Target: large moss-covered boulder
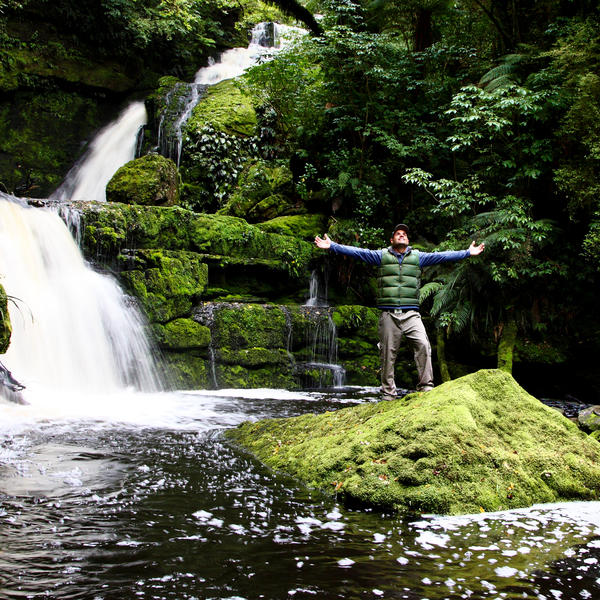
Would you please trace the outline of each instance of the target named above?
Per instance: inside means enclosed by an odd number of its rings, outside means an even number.
[[[254,134],[256,127],[256,115],[251,96],[241,90],[235,80],[229,79],[209,87],[201,100],[194,108],[186,126],[187,135],[193,136],[195,131],[201,131],[205,126],[209,126],[220,132],[233,135],[250,136]]]
[[[151,154],[128,162],[117,170],[107,185],[106,196],[108,201],[132,204],[166,206],[172,206],[178,203],[180,183],[177,167],[172,160],[156,154]]]
[[[249,449],[273,469],[291,474],[308,484],[365,504],[401,512],[459,514],[524,507],[535,503],[571,500],[600,499],[600,444],[579,430],[576,425],[525,392],[508,373],[497,370],[484,370],[447,383],[427,393],[416,393],[394,401],[365,404],[319,415],[308,414],[293,418],[248,422],[226,433],[230,438]]]
[[[9,312],[8,311],[8,301],[6,293],[1,284],[0,286],[0,354],[5,353],[9,347],[12,329]]]
[[[197,254],[188,252],[179,252],[160,250],[139,250],[120,257],[122,270],[120,276],[127,289],[137,297],[150,321],[163,324],[189,314],[194,304],[200,297],[207,283],[208,268]],[[167,332],[173,333],[173,324],[164,335],[167,340]],[[200,331],[194,335],[202,335]],[[188,330],[186,336],[191,335]],[[179,334],[182,328],[178,327]]]

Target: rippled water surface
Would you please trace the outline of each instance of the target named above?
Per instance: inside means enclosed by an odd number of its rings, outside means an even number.
[[[452,518],[428,516],[411,521],[380,513],[347,509],[330,497],[301,486],[288,477],[275,475],[222,438],[222,430],[244,420],[330,410],[370,399],[368,390],[355,390],[346,395],[255,390],[120,396],[86,401],[75,398],[29,407],[0,404],[0,598],[162,599],[315,598],[517,598],[562,599],[600,597],[600,502],[537,506],[530,509]]]

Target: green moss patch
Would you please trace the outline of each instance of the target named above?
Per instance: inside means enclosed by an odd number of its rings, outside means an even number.
[[[256,127],[256,116],[250,96],[242,92],[234,80],[226,80],[208,88],[206,94],[194,109],[191,116],[186,125],[186,130],[190,136],[193,131],[201,129],[208,124],[218,131],[229,134],[248,136],[253,135]]]
[[[5,353],[9,347],[12,330],[8,308],[8,301],[6,293],[1,284],[0,287],[0,354]]]
[[[131,204],[172,206],[178,203],[180,190],[179,189],[180,182],[177,167],[173,161],[160,155],[152,154],[130,161],[118,169],[109,182],[106,189],[107,201]]]
[[[87,255],[109,264],[122,248],[164,248],[170,250],[187,250],[202,254],[224,257],[224,261],[237,258],[253,264],[259,259],[292,277],[304,278],[308,272],[309,264],[316,252],[313,244],[288,236],[264,232],[241,218],[210,214],[200,214],[177,207],[168,207],[129,205],[119,203],[73,202],[73,206],[81,210],[85,227],[83,243]]]
[[[187,315],[195,302],[200,296],[206,285],[208,271],[207,267],[195,253],[185,252],[173,252],[158,250],[139,250],[134,253],[120,257],[122,266],[121,279],[129,290],[140,300],[150,321],[162,323]],[[174,333],[165,329],[165,340],[168,333]]]
[[[522,507],[541,502],[599,499],[600,495],[600,444],[580,431],[575,424],[526,393],[509,374],[496,370],[483,370],[441,386],[428,393],[417,393],[395,401],[365,404],[319,415],[308,414],[293,418],[247,422],[226,433],[230,439],[246,447],[268,466],[295,476],[309,485],[336,493],[349,500],[400,512],[419,513],[461,514]]]
[[[325,230],[327,219],[324,215],[318,214],[305,214],[301,215],[280,216],[257,225],[261,230],[270,233],[274,233],[291,236],[312,242],[317,234],[321,231]]]
[[[153,329],[154,335],[157,342],[161,348],[177,350],[206,348],[210,345],[211,335],[209,328],[198,323],[192,319],[186,318],[177,318],[165,324],[154,324]]]

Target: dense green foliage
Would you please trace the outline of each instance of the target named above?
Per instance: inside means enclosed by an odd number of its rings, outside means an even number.
[[[59,32],[61,36],[74,36],[82,47],[94,50],[94,55],[112,58],[123,58],[137,62],[141,59],[147,66],[165,72],[185,72],[211,48],[221,45],[232,34],[226,31],[226,21],[222,16],[230,13],[230,26],[234,23],[240,11],[235,3],[224,0],[64,0],[58,2],[47,0],[5,0],[3,13],[12,27],[21,22],[27,20],[37,23],[36,32],[30,42],[44,43]]]
[[[451,267],[430,269],[422,293],[450,359],[475,339],[482,364],[518,365],[520,359],[547,364],[575,364],[590,372],[584,357],[600,351],[594,292],[597,285],[600,232],[600,14],[598,2],[587,0],[513,0],[309,0],[305,7],[324,16],[309,34],[250,71],[241,82],[225,82],[209,90],[185,127],[180,167],[182,205],[191,211],[235,216],[235,234],[243,236],[231,248],[259,245],[265,232],[310,239],[310,223],[327,228],[332,239],[374,248],[384,245],[395,222],[409,221],[413,244],[425,250],[466,247],[472,238],[486,243],[485,255]],[[260,20],[301,13],[293,1],[175,0],[5,0],[0,3],[0,180],[7,190],[36,197],[55,187],[92,133],[127,95],[146,95],[150,113],[146,151],[158,144],[155,130],[166,106],[165,95],[179,86],[182,96],[193,73],[220,49],[246,43],[249,28]],[[334,262],[329,290],[332,301],[370,304],[373,297],[373,272],[343,259]],[[281,248],[261,250],[260,261],[284,261],[282,269],[296,282],[308,273],[309,251],[294,258],[295,248],[284,242]],[[110,252],[125,234],[116,227],[105,226],[102,235],[93,226],[89,236],[97,238],[96,252]],[[245,299],[263,297],[248,278],[238,292]],[[232,294],[225,282],[212,282],[208,288],[215,298]],[[258,227],[241,226],[242,218]]]
[[[572,337],[567,353],[572,359],[576,348],[594,349],[599,320],[593,317],[593,290],[598,281],[597,249],[600,238],[600,207],[598,193],[600,122],[600,80],[598,76],[600,16],[597,3],[466,1],[457,3],[336,0],[318,5],[325,11],[323,36],[304,39],[269,63],[254,68],[247,78],[248,85],[275,117],[271,121],[280,155],[290,158],[299,195],[317,211],[349,224],[336,230],[336,241],[373,247],[384,245],[394,222],[407,221],[412,225],[411,241],[426,249],[465,248],[473,238],[486,243],[485,255],[452,268],[431,270],[423,295],[431,300],[438,325],[451,334],[468,333],[488,352],[500,342],[499,365],[510,365],[522,339],[531,347],[555,346],[554,355],[564,357],[564,334]]]

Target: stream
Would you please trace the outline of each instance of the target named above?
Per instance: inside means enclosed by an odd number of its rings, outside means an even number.
[[[4,599],[41,598],[106,600],[111,599],[396,598],[419,599],[464,598],[597,598],[600,591],[600,502],[541,505],[526,509],[458,517],[423,516],[413,519],[346,507],[331,496],[307,488],[288,477],[272,473],[246,453],[223,438],[222,431],[243,421],[338,409],[361,402],[376,401],[376,388],[349,388],[341,391],[289,392],[282,390],[234,390],[148,393],[132,392],[26,406],[3,404],[0,437],[0,597]]]

